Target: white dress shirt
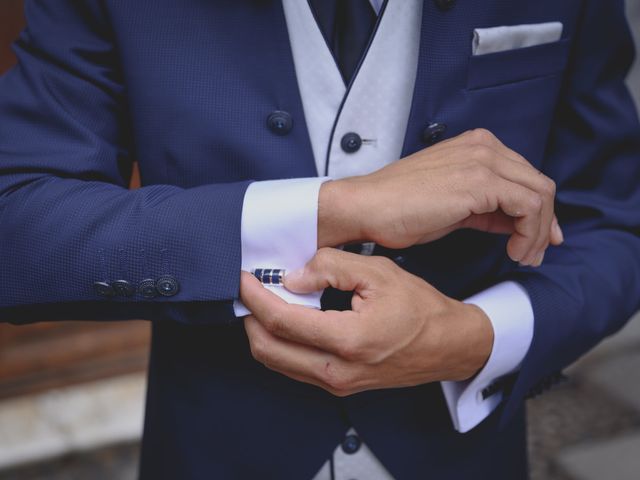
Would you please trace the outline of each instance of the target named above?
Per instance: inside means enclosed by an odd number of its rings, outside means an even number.
[[[402,130],[406,129],[415,76],[419,34],[404,37],[393,32],[403,32],[409,25],[398,26],[398,22],[421,21],[420,11],[409,11],[423,7],[419,1],[398,2],[390,0],[380,21],[375,36],[341,110],[340,105],[346,92],[346,88],[306,2],[283,0],[298,82],[316,164],[321,175],[325,170],[327,155],[329,149],[329,177],[254,182],[249,186],[244,199],[241,230],[242,246],[242,269],[248,271],[258,268],[281,268],[291,271],[302,267],[317,251],[317,217],[318,195],[321,184],[329,179],[366,173],[375,170],[400,156],[389,156],[392,148],[385,150],[389,121],[384,131],[376,128],[375,113],[360,114],[347,108],[348,102],[359,97],[384,102],[389,97],[379,92],[390,83],[394,85],[393,102],[387,103],[397,109],[395,113]],[[502,282],[464,301],[477,305],[487,314],[493,326],[494,342],[491,354],[484,368],[472,379],[463,382],[441,381],[454,428],[462,433],[471,430],[492,412],[503,398],[500,392],[483,399],[482,391],[500,377],[517,370],[527,352],[533,336],[533,312],[527,292],[517,282]],[[364,139],[375,140],[362,146],[357,155],[346,156],[339,148],[340,133],[330,141],[330,134],[335,120],[337,131],[359,131]],[[266,286],[289,302],[320,308],[320,292],[308,295],[296,295],[280,287]],[[412,58],[413,63],[385,69],[385,81],[376,85],[380,66],[396,60],[392,57]],[[396,40],[404,43],[401,51],[416,54],[390,55],[398,46],[388,44]],[[238,300],[233,306],[237,316],[247,315],[248,311]],[[372,0],[372,4],[378,12],[381,2]],[[389,118],[388,107],[384,114]]]

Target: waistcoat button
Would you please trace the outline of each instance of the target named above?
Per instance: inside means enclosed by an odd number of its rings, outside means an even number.
[[[358,451],[361,445],[361,439],[356,435],[351,434],[346,436],[341,445],[343,451],[348,454],[353,454]]]
[[[341,147],[345,153],[353,153],[359,150],[362,144],[362,139],[358,134],[353,132],[349,132],[344,135],[341,140]]]

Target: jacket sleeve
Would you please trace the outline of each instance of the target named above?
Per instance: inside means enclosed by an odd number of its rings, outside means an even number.
[[[620,329],[640,305],[640,128],[634,104],[625,85],[625,78],[633,58],[633,43],[625,18],[623,0],[586,0],[584,9],[554,121],[542,170],[557,182],[557,213],[565,235],[564,245],[548,249],[543,265],[537,269],[517,268],[504,276],[516,280],[525,287],[531,298],[535,321],[532,344],[513,383],[502,417],[503,423],[511,416],[530,392],[543,390],[561,370],[595,345],[606,336]]]
[[[223,322],[233,320],[232,301],[237,298],[241,260],[240,224],[244,194],[249,182],[211,184],[185,189],[170,185],[149,185],[136,190],[127,190],[132,161],[125,93],[118,65],[117,52],[100,1],[27,1],[25,10],[28,26],[14,45],[19,64],[0,78],[0,321],[21,322],[62,319],[169,319],[185,322]],[[158,279],[166,275],[177,282],[178,292],[170,296],[143,297],[138,290],[130,296],[118,295],[108,298],[98,295],[94,282],[124,280],[137,287],[143,279]]]

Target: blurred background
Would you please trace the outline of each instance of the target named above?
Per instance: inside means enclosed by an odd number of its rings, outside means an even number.
[[[150,333],[148,322],[55,322],[16,327],[0,323],[0,480],[67,480],[86,479],[133,480],[136,476],[144,407],[145,379]],[[570,380],[528,403],[530,466],[532,480],[640,480],[640,313],[618,334],[608,339],[566,371]],[[22,0],[0,0],[0,73],[16,62],[9,46],[23,27]],[[627,0],[628,15],[640,51],[640,0]],[[636,61],[628,81],[636,102],[640,107],[640,62]],[[134,175],[131,188],[136,188],[139,179]],[[639,295],[636,285],[629,295]]]

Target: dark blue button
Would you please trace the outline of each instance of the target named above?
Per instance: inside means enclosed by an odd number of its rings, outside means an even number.
[[[288,134],[291,130],[293,125],[293,121],[291,115],[287,112],[278,110],[273,112],[268,116],[267,121],[267,125],[270,130],[274,133],[280,135],[284,135]]]
[[[178,293],[179,289],[179,285],[177,281],[173,276],[169,275],[163,275],[157,279],[156,284],[157,291],[162,295],[167,297],[172,296]]]
[[[106,297],[111,297],[115,296],[116,292],[110,283],[105,281],[98,281],[93,284],[95,290],[98,295]]]
[[[433,122],[424,129],[422,133],[422,139],[426,144],[431,145],[436,143],[441,140],[444,133],[447,129],[447,125],[442,123]]]
[[[353,132],[349,132],[344,135],[341,140],[341,148],[347,153],[353,153],[359,150],[362,144],[362,139],[358,134]]]
[[[360,438],[356,435],[347,435],[343,441],[341,445],[343,451],[348,454],[353,454],[357,452],[361,446],[361,442]]]
[[[158,292],[156,288],[156,284],[155,280],[151,279],[145,279],[140,282],[138,289],[139,293],[145,298],[153,298],[157,296]]]
[[[438,8],[442,11],[446,11],[450,9],[455,5],[456,1],[457,0],[435,0],[435,2]]]
[[[120,296],[129,297],[133,295],[135,291],[134,286],[129,282],[125,280],[116,280],[111,284],[116,294]]]

